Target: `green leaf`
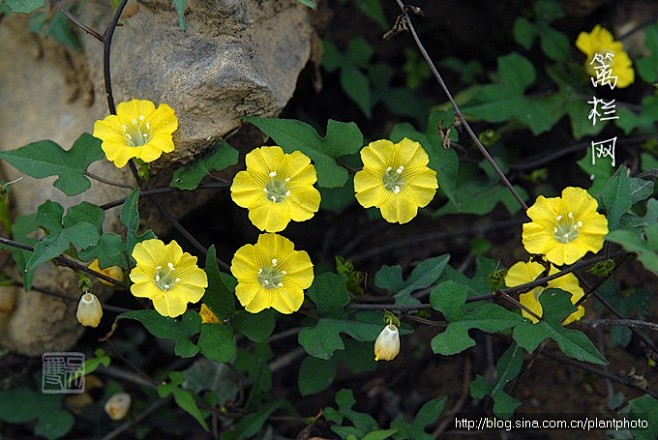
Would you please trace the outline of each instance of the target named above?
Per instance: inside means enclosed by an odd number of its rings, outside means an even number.
[[[34,269],[41,264],[65,253],[73,246],[84,249],[96,245],[99,239],[99,234],[98,230],[94,225],[84,222],[80,222],[70,227],[63,229],[58,233],[54,235],[49,235],[35,244],[33,255],[27,263],[26,269],[29,271]]]
[[[391,427],[398,430],[394,438],[401,440],[411,439],[418,440],[433,440],[433,436],[424,431],[427,427],[435,423],[443,412],[448,398],[444,396],[427,401],[418,411],[414,419],[409,422],[400,414],[391,422]]]
[[[396,304],[405,304],[418,303],[418,300],[410,295],[415,291],[426,288],[438,280],[449,261],[451,255],[447,254],[441,256],[430,258],[423,261],[416,266],[406,280],[402,280],[402,270],[400,266],[382,266],[375,276],[375,285],[380,288],[393,292],[396,299]],[[395,310],[394,305],[390,309]]]
[[[188,1],[189,0],[173,0],[173,3],[177,12],[178,17],[179,21],[179,27],[184,30],[186,29],[185,20],[185,11]]]
[[[197,188],[203,178],[208,175],[214,170],[219,171],[223,170],[230,166],[237,164],[239,155],[238,151],[225,141],[221,139],[210,151],[190,165],[174,171],[170,186],[176,188],[183,190],[192,190]]]
[[[70,413],[61,408],[61,402],[63,395],[38,393],[26,388],[16,388],[5,391],[0,391],[0,419],[10,423],[23,423],[38,419],[33,434],[51,439],[56,439],[64,436],[73,428],[74,418]]]
[[[617,111],[617,115],[619,118],[615,120],[615,125],[623,130],[626,136],[635,130],[645,132],[654,133],[655,129],[653,123],[658,117],[658,96],[651,95],[643,98],[641,102],[642,106],[641,110],[637,113],[631,110],[627,107],[620,107]]]
[[[137,243],[148,239],[155,238],[155,234],[150,230],[146,231],[141,235],[137,234],[140,225],[139,222],[139,212],[138,208],[139,196],[139,189],[137,188],[133,190],[124,203],[120,215],[121,222],[126,228],[126,253],[132,257],[132,254],[134,247]]]
[[[248,414],[242,417],[240,421],[237,425],[236,431],[238,434],[237,440],[243,440],[251,438],[257,434],[269,417],[280,405],[278,402],[273,402],[263,406],[258,412]]]
[[[243,334],[252,341],[257,342],[265,342],[273,332],[275,326],[274,311],[267,309],[255,314],[244,311],[242,311],[235,315],[233,322],[235,330]]]
[[[351,390],[347,389],[341,389],[336,394],[335,400],[338,407],[337,412],[352,422],[355,428],[363,433],[374,431],[379,427],[377,422],[368,414],[359,412],[352,409],[356,401]],[[332,430],[336,431],[334,426]]]
[[[567,60],[570,52],[570,42],[566,35],[546,24],[539,24],[540,40],[540,45],[543,52],[550,58],[557,61],[562,61]]]
[[[593,161],[593,153],[592,148],[587,148],[585,157],[577,162],[578,166],[587,174],[592,182],[592,185],[587,189],[588,193],[594,197],[597,197],[598,193],[602,192],[613,173],[613,169],[611,165],[610,159],[606,158],[597,159],[596,157]]]
[[[237,352],[237,358],[235,362],[235,367],[239,370],[246,373],[252,384],[249,399],[259,401],[261,397],[266,400],[271,398],[270,392],[272,387],[272,374],[268,366],[269,361],[273,358],[273,353],[268,343],[257,343],[252,345],[247,349],[239,348]]]
[[[384,430],[378,430],[372,431],[363,436],[361,440],[384,440],[391,437],[391,435],[395,434],[397,431],[396,429],[386,429]]]
[[[308,289],[307,293],[309,297],[317,306],[318,312],[321,316],[326,316],[342,312],[350,300],[348,290],[346,286],[346,279],[344,275],[340,275],[333,273],[325,273],[315,277],[312,286]]]
[[[325,360],[314,357],[307,356],[302,361],[299,368],[298,379],[298,388],[301,395],[304,396],[317,393],[329,387],[332,383],[336,375],[336,370],[337,362],[335,357]]]
[[[62,220],[64,213],[64,208],[58,203],[50,200],[49,199],[37,208],[37,212],[35,216],[35,219],[39,227],[45,231],[48,235],[55,235],[62,231]]]
[[[627,251],[637,254],[637,258],[644,266],[648,270],[649,270],[658,276],[658,222],[652,225],[647,227],[642,230],[619,229],[611,232],[606,236],[606,240],[612,242],[619,244]]]
[[[45,0],[5,0],[5,2],[13,12],[18,13],[24,14],[28,14],[33,12],[38,9],[42,8],[45,4]]]
[[[497,372],[496,377],[492,383],[488,382],[483,376],[477,374],[470,387],[472,397],[476,399],[481,399],[488,395],[494,400],[493,413],[502,418],[508,418],[513,416],[515,409],[522,403],[508,394],[504,391],[504,387],[513,379],[517,377],[520,372],[523,362],[523,352],[517,344],[513,343],[500,358],[497,364]]]
[[[63,224],[64,228],[70,227],[80,222],[85,222],[94,225],[101,233],[104,219],[104,210],[96,205],[82,201],[79,205],[73,206],[67,209],[66,214],[63,219]]]
[[[387,30],[389,25],[383,10],[380,0],[360,0],[356,4],[361,12],[368,17],[374,21],[379,25],[382,30]]]
[[[555,20],[564,16],[564,12],[560,3],[554,0],[539,0],[534,3],[535,14],[538,20],[542,22],[549,23]]]
[[[206,257],[205,269],[208,279],[208,286],[201,301],[208,306],[217,317],[224,321],[230,320],[233,316],[235,312],[235,297],[234,292],[237,282],[231,275],[220,273],[216,257],[216,250],[213,244],[208,250]]]
[[[123,313],[116,318],[116,320],[125,319],[132,319],[141,322],[148,331],[154,336],[161,339],[173,339],[175,342],[174,354],[185,358],[194,356],[200,350],[191,339],[199,332],[201,325],[201,318],[197,312],[189,310],[179,320],[162,316],[156,310],[137,310]]]
[[[594,125],[588,117],[591,107],[585,99],[570,99],[566,105],[567,114],[568,114],[571,125],[573,135],[575,139],[580,139],[586,136],[598,135],[606,126],[607,122],[598,122]]]
[[[115,233],[109,232],[101,235],[97,245],[78,252],[78,256],[81,261],[90,261],[96,258],[99,260],[99,267],[104,268],[112,266],[118,266],[124,269],[127,267],[125,248],[125,244],[122,237]]]
[[[521,17],[516,20],[513,28],[513,32],[515,40],[527,50],[529,50],[535,37],[537,34],[537,30],[534,24],[525,18]]]
[[[630,430],[636,440],[652,440],[658,438],[658,399],[646,394],[642,396],[628,401],[628,403],[632,414],[631,419],[639,419],[648,422],[648,429],[632,429]]]
[[[308,327],[302,328],[298,336],[298,341],[309,355],[322,359],[330,359],[335,350],[343,350],[345,346],[341,338],[340,333],[346,333],[354,339],[361,342],[374,341],[381,331],[383,327],[381,320],[381,314],[377,314],[377,318],[379,322],[367,322],[348,320],[344,320],[329,318],[321,318],[315,327]]]
[[[370,84],[367,76],[360,71],[356,66],[349,65],[342,68],[340,74],[340,84],[346,93],[359,107],[366,117],[371,118],[372,105]]]
[[[183,374],[187,388],[197,394],[199,394],[204,391],[208,391],[216,396],[218,405],[222,405],[236,398],[241,388],[241,379],[239,374],[236,369],[223,363],[213,362],[204,358],[200,358],[193,363]]]
[[[645,29],[645,43],[647,48],[649,49],[651,53],[649,57],[637,59],[635,62],[638,75],[642,78],[642,80],[648,84],[655,83],[658,79],[658,24],[652,24]]]
[[[469,304],[465,303],[468,293],[468,287],[451,281],[446,281],[439,284],[430,294],[430,302],[433,308],[441,312],[449,324],[444,331],[433,338],[431,342],[432,351],[446,356],[456,354],[476,345],[476,341],[469,336],[469,330],[476,328],[488,333],[493,333],[508,329],[525,322],[521,316],[495,304],[478,302]]]
[[[448,203],[435,211],[433,216],[438,217],[450,214],[471,214],[484,215],[490,213],[499,203],[503,203],[510,213],[514,213],[520,209],[519,204],[508,189],[504,187],[499,183],[495,182],[484,184],[475,181],[466,182],[459,187],[456,196],[456,203]],[[527,200],[528,196],[526,191],[522,187],[515,185],[514,187],[520,195],[522,199]]]
[[[227,325],[215,323],[202,323],[198,344],[199,349],[204,356],[210,360],[217,362],[228,362],[232,359],[236,352],[236,347],[233,339],[234,333],[233,328]]]
[[[621,218],[625,213],[629,211],[633,204],[631,198],[629,197],[630,189],[628,174],[628,170],[625,165],[621,165],[615,174],[607,183],[603,190],[603,200],[607,213],[608,227],[611,232],[619,228]]]
[[[181,385],[184,379],[183,373],[178,371],[174,371],[169,373],[170,382],[159,385],[157,389],[158,395],[162,398],[172,394],[177,405],[197,420],[200,425],[207,431],[210,431],[205,421],[205,417],[197,405],[193,395],[188,391],[180,388]]]
[[[356,124],[339,122],[332,120],[328,121],[326,136],[322,139],[311,126],[298,120],[276,119],[268,119],[252,117],[244,117],[245,120],[253,124],[270,137],[289,154],[295,151],[301,151],[314,161],[318,176],[318,186],[328,188],[335,188],[342,187],[348,179],[347,171],[336,163],[335,159],[340,157],[358,152],[363,145],[363,136]]]
[[[514,328],[513,337],[519,346],[531,353],[545,340],[549,338],[555,341],[566,356],[576,359],[600,365],[607,365],[606,360],[584,333],[563,327],[560,323],[576,309],[570,301],[571,294],[558,289],[546,289],[539,297],[543,312],[542,320],[535,324],[525,320]]]
[[[100,147],[101,141],[84,132],[75,142],[69,151],[65,151],[62,147],[50,140],[35,142],[11,151],[0,152],[0,157],[23,173],[35,178],[43,178],[51,176],[60,176],[54,181],[54,186],[70,196],[79,194],[87,190],[90,186],[90,181],[84,174],[89,164],[103,158],[103,153]]]
[[[105,367],[109,367],[111,363],[111,357],[107,356],[104,350],[99,348],[94,351],[95,357],[85,360],[83,370],[85,375],[90,374],[97,370],[101,365]]]

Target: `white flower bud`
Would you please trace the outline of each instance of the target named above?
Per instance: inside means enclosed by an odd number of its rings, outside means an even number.
[[[392,360],[399,354],[400,348],[400,340],[398,328],[392,324],[388,324],[380,333],[375,342],[374,347],[375,361],[383,360],[388,361]]]
[[[123,419],[127,413],[130,407],[131,403],[131,396],[126,393],[117,393],[108,399],[104,407],[105,411],[111,419],[117,421]]]
[[[82,325],[86,326],[97,327],[103,315],[102,305],[98,299],[94,294],[88,292],[81,296],[76,313],[76,318]]]

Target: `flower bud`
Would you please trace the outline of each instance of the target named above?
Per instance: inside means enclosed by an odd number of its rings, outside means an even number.
[[[88,292],[81,296],[76,313],[76,318],[82,325],[86,326],[97,327],[103,315],[102,305],[98,299],[94,294]]]
[[[211,309],[204,304],[202,303],[199,313],[200,316],[202,320],[202,323],[221,323],[220,319],[213,313]]]
[[[122,269],[118,266],[111,266],[104,269],[100,268],[98,259],[94,259],[89,265],[88,268],[97,272],[101,273],[106,276],[122,282],[124,281],[124,274]],[[105,280],[99,278],[99,281],[103,284],[110,287],[115,287],[115,285]]]
[[[123,419],[127,413],[130,407],[131,403],[131,396],[126,393],[117,393],[108,399],[104,407],[105,411],[111,419],[117,421]]]
[[[384,328],[376,339],[374,347],[375,361],[383,360],[388,361],[392,360],[399,354],[400,348],[400,341],[398,328],[394,324],[389,324]]]

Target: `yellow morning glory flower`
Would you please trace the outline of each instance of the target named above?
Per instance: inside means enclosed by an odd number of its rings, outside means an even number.
[[[600,73],[598,77],[596,68],[600,63],[599,59],[608,66],[611,75],[615,78],[613,87],[623,88],[627,87],[634,82],[635,77],[631,59],[624,50],[622,42],[615,41],[611,33],[600,25],[596,25],[590,33],[582,32],[578,35],[576,42],[576,47],[587,56],[585,64],[587,72],[592,78],[592,82],[595,83],[595,79],[601,79]]]
[[[98,259],[93,259],[87,267],[92,270],[103,274],[118,281],[123,282],[124,280],[124,273],[120,266],[111,266],[104,269],[100,268]],[[99,281],[103,284],[110,287],[116,287],[113,283],[107,281],[99,278]]]
[[[557,288],[571,293],[571,301],[573,305],[584,296],[584,291],[580,286],[577,278],[571,273],[570,273],[547,282],[547,287],[539,286],[526,293],[520,294],[519,299],[522,304],[538,316],[542,317],[543,311],[539,298],[543,291],[548,288]],[[509,269],[504,281],[508,287],[513,287],[531,282],[541,275],[544,270],[544,266],[539,262],[518,262]],[[577,309],[562,322],[563,326],[582,318],[586,312],[584,308],[581,304]],[[535,323],[539,322],[536,318],[522,309],[522,315]],[[551,275],[559,272],[552,264],[548,274]]]
[[[158,239],[149,239],[135,245],[132,255],[136,262],[136,266],[132,270],[129,275],[132,282],[131,292],[134,296],[151,299],[157,312],[164,316],[171,317],[177,317],[186,311],[188,303],[196,303],[201,299],[208,284],[206,273],[201,269],[197,267],[197,257],[183,251],[175,240],[166,245]]]
[[[102,140],[102,148],[108,160],[112,161],[118,169],[124,167],[130,159],[137,158],[147,163],[158,159],[162,153],[168,153],[174,150],[172,134],[178,128],[178,120],[173,110],[169,105],[162,103],[156,108],[153,102],[146,100],[133,100],[119,103],[117,107],[117,115],[108,115],[105,119],[94,122],[93,136]]]
[[[575,187],[567,187],[562,192],[562,196],[549,198],[539,196],[536,201],[527,211],[527,215],[533,221],[523,224],[522,241],[525,248],[529,253],[544,255],[549,262],[557,265],[572,264],[582,257],[589,251],[596,253],[603,247],[604,238],[608,233],[608,223],[605,216],[597,212],[597,201],[583,189]]]
[[[270,232],[283,231],[291,220],[298,222],[309,220],[318,211],[320,202],[320,192],[313,186],[317,180],[316,170],[307,156],[298,151],[288,155],[278,146],[256,148],[246,155],[246,170],[238,172],[233,181],[231,188],[231,197],[238,206],[249,209],[249,220],[260,230]]]
[[[364,165],[362,170],[358,171],[354,177],[354,187],[357,201],[365,208],[376,207],[380,209],[382,217],[388,222],[404,224],[416,217],[419,208],[427,206],[433,198],[438,187],[436,172],[428,167],[429,157],[419,143],[405,138],[396,144],[388,140],[379,140],[372,142],[361,150],[360,154]]]
[[[238,282],[235,293],[238,299],[248,312],[257,313],[268,308],[273,308],[281,313],[288,314],[295,312],[301,307],[304,299],[304,289],[310,287],[314,278],[313,265],[306,251],[295,251],[293,242],[286,238],[277,234],[268,233],[259,235],[258,239],[255,245],[248,244],[237,250],[231,263],[230,271],[236,278]]]

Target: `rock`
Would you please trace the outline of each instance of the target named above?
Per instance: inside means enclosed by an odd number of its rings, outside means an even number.
[[[176,150],[151,165],[152,185],[166,185],[174,168],[198,158],[216,141],[240,128],[240,117],[245,115],[276,116],[293,94],[298,74],[309,59],[312,34],[308,9],[294,0],[190,0],[185,15],[186,29],[180,29],[177,14],[169,0],[142,0],[115,30],[111,54],[111,67],[113,91],[116,103],[135,98],[167,103],[176,110],[180,127],[174,135]],[[103,80],[102,43],[79,31],[82,51],[69,51],[49,40],[43,40],[27,32],[27,17],[13,15],[3,19],[0,25],[0,95],[0,150],[11,150],[38,140],[51,139],[67,149],[82,132],[92,132],[94,121],[109,115]],[[73,346],[84,330],[75,320],[75,311],[80,293],[72,271],[47,263],[38,269],[34,284],[64,294],[68,299],[3,286],[0,290],[18,290],[15,311],[1,320],[0,343],[11,350],[30,355],[51,351],[65,351]],[[101,204],[126,196],[130,190],[93,181],[90,190],[78,196],[68,197],[52,186],[53,179],[24,178],[12,186],[13,215],[32,214],[45,200],[54,200],[66,207],[85,201]],[[111,17],[110,2],[87,2],[80,16],[82,22],[102,33]],[[91,172],[110,180],[133,184],[134,180],[127,169],[119,170],[106,160],[90,166]],[[205,196],[201,193],[183,197],[175,196],[175,215],[182,216],[203,201]],[[105,230],[119,231],[119,208],[106,210]],[[22,175],[15,169],[2,162],[2,178],[12,180]]]

